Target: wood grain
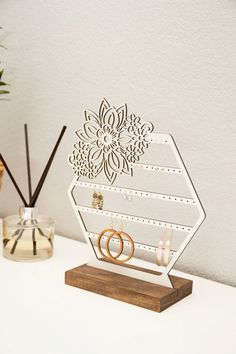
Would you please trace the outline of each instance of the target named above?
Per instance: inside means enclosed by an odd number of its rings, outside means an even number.
[[[170,276],[174,288],[170,288],[137,279],[86,265],[85,265],[69,270],[65,273],[65,283],[69,285],[102,295],[121,301],[148,309],[153,311],[160,312],[192,293],[192,281],[182,278],[174,276]]]

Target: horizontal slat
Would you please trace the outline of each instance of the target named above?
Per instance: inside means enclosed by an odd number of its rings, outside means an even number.
[[[157,133],[149,133],[147,137],[148,142],[152,143],[165,144],[170,144],[171,142],[171,137],[169,135]]]
[[[147,164],[135,163],[130,163],[131,167],[134,167],[142,169],[153,172],[168,173],[175,174],[179,175],[182,174],[182,170],[176,167],[163,166]]]
[[[77,205],[77,209],[82,212],[90,213],[119,219],[126,220],[133,222],[146,224],[151,226],[155,226],[169,229],[176,230],[184,232],[189,232],[192,228],[193,227],[189,226],[173,223],[157,220],[146,218],[115,212],[104,210],[95,209],[83,206],[81,206]]]
[[[131,196],[146,197],[146,198],[157,199],[166,201],[170,201],[174,202],[187,204],[190,205],[194,205],[195,203],[194,199],[177,196],[163,194],[150,192],[143,191],[111,186],[101,184],[90,182],[85,182],[77,181],[76,184],[81,187],[93,189],[98,189],[102,191],[106,191],[124,194]]]
[[[148,245],[137,242],[134,241],[135,246],[137,249],[151,252],[155,253],[157,252],[157,248],[153,246]],[[88,237],[89,237],[96,240],[98,238],[98,234],[94,233],[87,232]],[[111,241],[114,243],[119,244],[120,240],[112,236]],[[131,246],[129,241],[123,240],[125,246],[129,247]],[[102,236],[102,240],[106,240],[108,236],[104,235],[106,236]],[[172,250],[170,251],[172,257],[176,252]]]

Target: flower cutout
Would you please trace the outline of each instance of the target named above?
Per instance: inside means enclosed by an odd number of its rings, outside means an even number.
[[[79,176],[85,176],[89,178],[95,178],[102,170],[111,184],[113,183],[118,175],[124,173],[130,175],[133,173],[131,163],[139,160],[140,157],[148,146],[147,136],[153,130],[153,126],[149,123],[141,123],[141,119],[133,114],[127,117],[127,106],[123,105],[117,109],[112,107],[104,98],[99,109],[98,115],[91,111],[85,111],[85,121],[82,128],[76,132],[79,140],[75,145],[75,149],[69,159],[74,171]]]
[[[133,145],[129,145],[131,146],[128,146],[126,150],[127,152],[126,156],[129,163],[134,163],[139,160],[139,157],[143,154],[142,150],[141,150]]]

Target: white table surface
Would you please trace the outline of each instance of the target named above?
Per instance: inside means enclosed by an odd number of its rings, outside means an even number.
[[[49,260],[36,263],[16,263],[0,257],[1,301],[0,326],[0,354],[111,354],[126,353],[137,354],[152,353],[175,354],[236,354],[236,289],[197,277],[177,272],[172,273],[194,279],[194,293],[161,313],[157,313],[78,289],[64,284],[64,271],[85,263],[89,257],[89,250],[85,244],[60,237],[55,238],[55,256]]]

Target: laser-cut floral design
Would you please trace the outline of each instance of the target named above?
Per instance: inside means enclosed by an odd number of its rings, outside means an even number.
[[[138,157],[142,154],[138,148],[133,145],[129,145],[131,146],[128,146],[126,150],[127,150],[127,155],[126,155],[128,162],[133,163],[135,163],[136,162]]]
[[[95,177],[103,171],[106,177],[112,185],[118,175],[124,173],[132,176],[133,171],[131,163],[137,162],[149,144],[147,137],[149,133],[153,131],[153,125],[148,122],[142,123],[140,118],[132,114],[128,117],[127,112],[127,105],[125,104],[118,108],[112,107],[104,98],[99,109],[98,115],[91,111],[85,111],[85,121],[82,128],[75,133],[79,139],[72,154],[69,159],[75,173],[78,177],[85,176],[91,179]]]

